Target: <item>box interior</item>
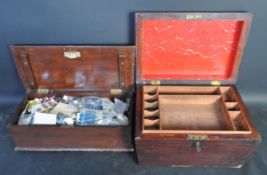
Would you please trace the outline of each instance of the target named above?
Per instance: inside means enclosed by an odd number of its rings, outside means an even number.
[[[143,107],[144,105],[143,114],[143,132],[164,132],[168,131],[173,132],[181,132],[185,131],[198,132],[215,132],[220,131],[226,133],[251,133],[249,126],[239,105],[232,87],[228,86],[216,87],[218,86],[143,86]]]
[[[19,107],[17,113],[13,119],[11,121],[11,125],[18,125],[18,121],[21,113],[22,113],[26,106],[28,102],[28,101],[32,100],[35,98],[40,98],[56,96],[57,97],[61,97],[64,95],[74,96],[77,97],[90,96],[105,97],[111,99],[109,100],[113,100],[115,98],[125,101],[129,98],[130,98],[129,107],[127,112],[126,110],[126,115],[128,118],[129,123],[128,124],[127,126],[123,125],[122,126],[118,125],[117,126],[101,125],[92,125],[84,126],[78,125],[80,126],[74,125],[73,127],[116,127],[126,127],[131,125],[131,117],[132,117],[130,112],[132,107],[132,97],[127,94],[116,95],[105,93],[107,94],[101,93],[74,93],[76,92],[68,93],[62,93],[64,92],[58,93],[42,94],[38,94],[34,92],[29,92],[24,99],[24,101]],[[39,125],[37,126],[28,125],[22,127],[38,127],[47,126],[45,125]],[[56,125],[54,126],[48,126],[51,127],[61,127],[60,125]]]

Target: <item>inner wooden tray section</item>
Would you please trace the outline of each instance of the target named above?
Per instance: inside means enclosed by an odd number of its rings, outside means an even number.
[[[156,132],[184,133],[188,132],[193,133],[200,133],[207,132],[205,133],[240,134],[252,133],[242,111],[241,110],[237,99],[232,87],[228,86],[219,87],[215,86],[144,86],[143,89],[144,94],[143,95],[144,100],[143,103],[144,108],[143,113],[143,132],[151,132],[158,133]]]
[[[161,129],[180,130],[228,130],[232,129],[230,123],[226,120],[221,97],[218,95],[159,95],[159,104],[161,123]]]

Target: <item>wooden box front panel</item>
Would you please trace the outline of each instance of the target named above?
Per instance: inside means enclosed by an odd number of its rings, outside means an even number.
[[[71,128],[49,127],[26,127],[14,126],[9,128],[9,131],[11,134],[16,146],[16,150],[47,151],[133,151],[131,136],[131,126],[111,127],[77,127]]]
[[[255,151],[256,147],[256,140],[243,141],[241,140],[234,140],[230,141],[224,140],[219,140],[200,141],[200,148],[196,148],[196,141],[180,140],[162,140],[142,139],[136,141],[136,149],[138,156],[138,161],[140,164],[149,165],[189,166],[217,166],[236,167],[241,165],[250,157],[251,153]]]

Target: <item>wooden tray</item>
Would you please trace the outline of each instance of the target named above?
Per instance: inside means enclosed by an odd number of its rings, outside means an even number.
[[[235,97],[233,93],[233,89],[229,86],[220,87],[204,86],[156,86],[143,86],[144,96],[144,132],[198,132],[234,134],[247,134],[251,132],[246,122]]]

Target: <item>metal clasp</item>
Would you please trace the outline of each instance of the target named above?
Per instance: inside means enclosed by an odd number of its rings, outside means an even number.
[[[221,84],[221,82],[217,80],[212,80],[211,83],[212,86],[220,86]]]
[[[40,94],[48,94],[50,92],[49,89],[37,89],[37,93]]]
[[[81,53],[77,51],[68,51],[64,52],[64,57],[71,59],[75,59],[81,57]]]
[[[159,80],[151,80],[151,85],[153,85],[157,86],[161,84],[161,81]]]
[[[111,89],[110,92],[112,95],[118,95],[122,94],[123,90],[121,89]]]

